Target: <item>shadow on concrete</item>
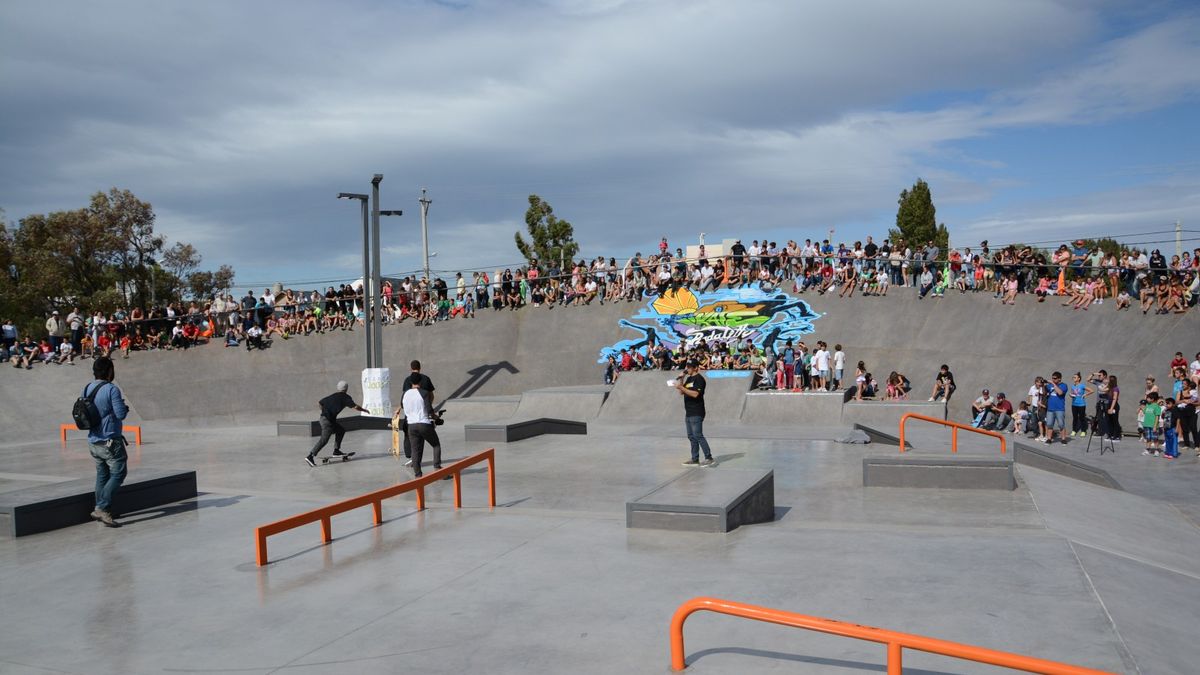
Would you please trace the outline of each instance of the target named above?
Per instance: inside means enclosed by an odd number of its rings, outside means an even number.
[[[776,506],[774,512],[774,517],[773,522],[778,522],[783,518],[791,511],[793,507],[781,506]]]
[[[515,374],[521,372],[507,360],[506,360],[491,364],[484,364],[467,371],[468,379],[447,397],[443,401],[469,397],[475,393],[499,372],[506,371],[510,374]]]
[[[222,508],[235,505],[245,499],[249,498],[249,495],[240,495],[202,500],[203,492],[195,498],[186,502],[178,503],[121,514],[119,523],[123,526],[136,525],[165,517],[196,511],[202,508]]]
[[[719,463],[717,464],[723,464],[731,460],[739,458],[744,457],[746,453],[742,452],[737,453],[733,453],[724,455],[714,455],[714,459]]]
[[[734,654],[784,661],[814,664],[831,667],[867,671],[886,672],[886,665],[866,662],[827,658],[805,655],[737,647],[728,647],[703,650],[692,655],[687,661],[688,665],[694,665],[699,659],[711,654]],[[903,668],[906,674],[921,675],[956,675],[952,672],[907,667]]]

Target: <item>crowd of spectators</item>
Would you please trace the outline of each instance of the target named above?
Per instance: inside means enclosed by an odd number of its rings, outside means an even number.
[[[1144,455],[1174,459],[1179,456],[1179,449],[1200,450],[1200,437],[1197,430],[1200,413],[1200,353],[1189,363],[1181,352],[1176,352],[1168,367],[1171,377],[1170,390],[1161,388],[1155,375],[1147,375],[1139,397],[1137,391],[1123,395],[1117,376],[1101,369],[1086,376],[1076,371],[1067,381],[1060,371],[1035,377],[1025,396],[1015,405],[1002,391],[993,396],[986,387],[971,405],[972,425],[978,428],[1024,435],[1041,443],[1068,443],[1070,439],[1097,436],[1103,441],[1120,442],[1124,434],[1120,416],[1123,404],[1128,408],[1132,399],[1137,401],[1134,431],[1145,446]],[[1094,402],[1089,416],[1089,399]]]
[[[411,277],[382,283],[380,317],[383,324],[410,322],[419,325],[475,316],[477,311],[494,311],[640,301],[675,287],[697,291],[751,287],[797,293],[886,295],[892,287],[914,287],[919,298],[940,297],[949,292],[990,293],[1003,303],[1014,304],[1023,295],[1042,303],[1051,298],[1080,311],[1109,300],[1118,311],[1137,307],[1144,313],[1184,313],[1200,301],[1200,249],[1167,259],[1160,252],[1131,249],[1107,254],[1078,240],[1047,255],[1028,247],[1007,246],[992,251],[985,240],[979,247],[943,252],[932,242],[914,246],[903,241],[875,243],[872,237],[850,245],[811,240],[786,242],[754,241],[746,248],[739,239],[725,255],[708,257],[703,244],[691,259],[678,247],[672,252],[664,236],[655,255],[637,253],[620,263],[611,256],[565,264],[532,260],[523,267],[455,274],[452,281]],[[226,293],[208,302],[86,313],[75,307],[63,317],[57,310],[48,317],[42,339],[19,335],[10,320],[0,330],[0,358],[19,368],[41,363],[72,364],[76,358],[149,350],[183,350],[211,342],[250,350],[269,348],[275,339],[355,329],[369,318],[359,285],[344,284],[324,290],[247,292],[240,300]],[[721,361],[724,367],[759,369],[752,355],[721,345],[705,362]],[[777,383],[778,371],[760,372],[760,377]],[[764,352],[757,357],[766,368],[769,357]],[[886,382],[876,391],[891,389]]]

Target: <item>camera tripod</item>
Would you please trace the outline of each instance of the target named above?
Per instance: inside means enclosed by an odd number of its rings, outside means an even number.
[[[1097,415],[1089,418],[1089,427],[1090,431],[1087,444],[1085,448],[1085,452],[1090,452],[1090,446],[1098,428],[1101,426],[1099,416]],[[1105,453],[1105,444],[1107,441],[1109,451],[1115,454],[1116,450],[1114,441],[1106,436],[1102,434],[1100,439],[1099,450],[1100,457]]]

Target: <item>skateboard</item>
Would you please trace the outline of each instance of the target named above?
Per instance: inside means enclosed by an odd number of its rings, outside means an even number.
[[[342,462],[349,461],[357,452],[350,452],[339,455],[334,455],[326,457],[320,457],[322,465],[328,464],[332,461],[340,458]]]
[[[393,416],[390,424],[392,435],[391,455],[400,457],[402,453],[402,447],[400,427],[400,423],[403,413]]]

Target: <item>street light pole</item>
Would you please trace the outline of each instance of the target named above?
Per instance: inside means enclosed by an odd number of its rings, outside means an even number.
[[[381,339],[381,292],[380,285],[381,281],[380,264],[380,231],[379,184],[383,178],[383,174],[374,174],[372,181],[372,225],[373,271],[371,279],[371,288],[369,296],[373,303],[364,303],[364,325],[369,322],[369,326],[363,326],[373,333],[374,345],[374,359],[375,367],[382,367],[383,361]]]
[[[363,231],[363,286],[362,290],[364,311],[366,311],[367,286],[370,276],[370,248],[368,206],[368,195],[356,193],[339,193],[338,199],[358,199],[361,204]],[[365,339],[366,368],[372,368],[374,360],[372,334],[370,328],[364,327]]]
[[[431,285],[429,258],[430,258],[428,240],[427,216],[432,200],[427,198],[426,193],[426,188],[421,188],[422,195],[418,202],[421,204],[422,246],[423,244],[423,272],[426,279]]]

